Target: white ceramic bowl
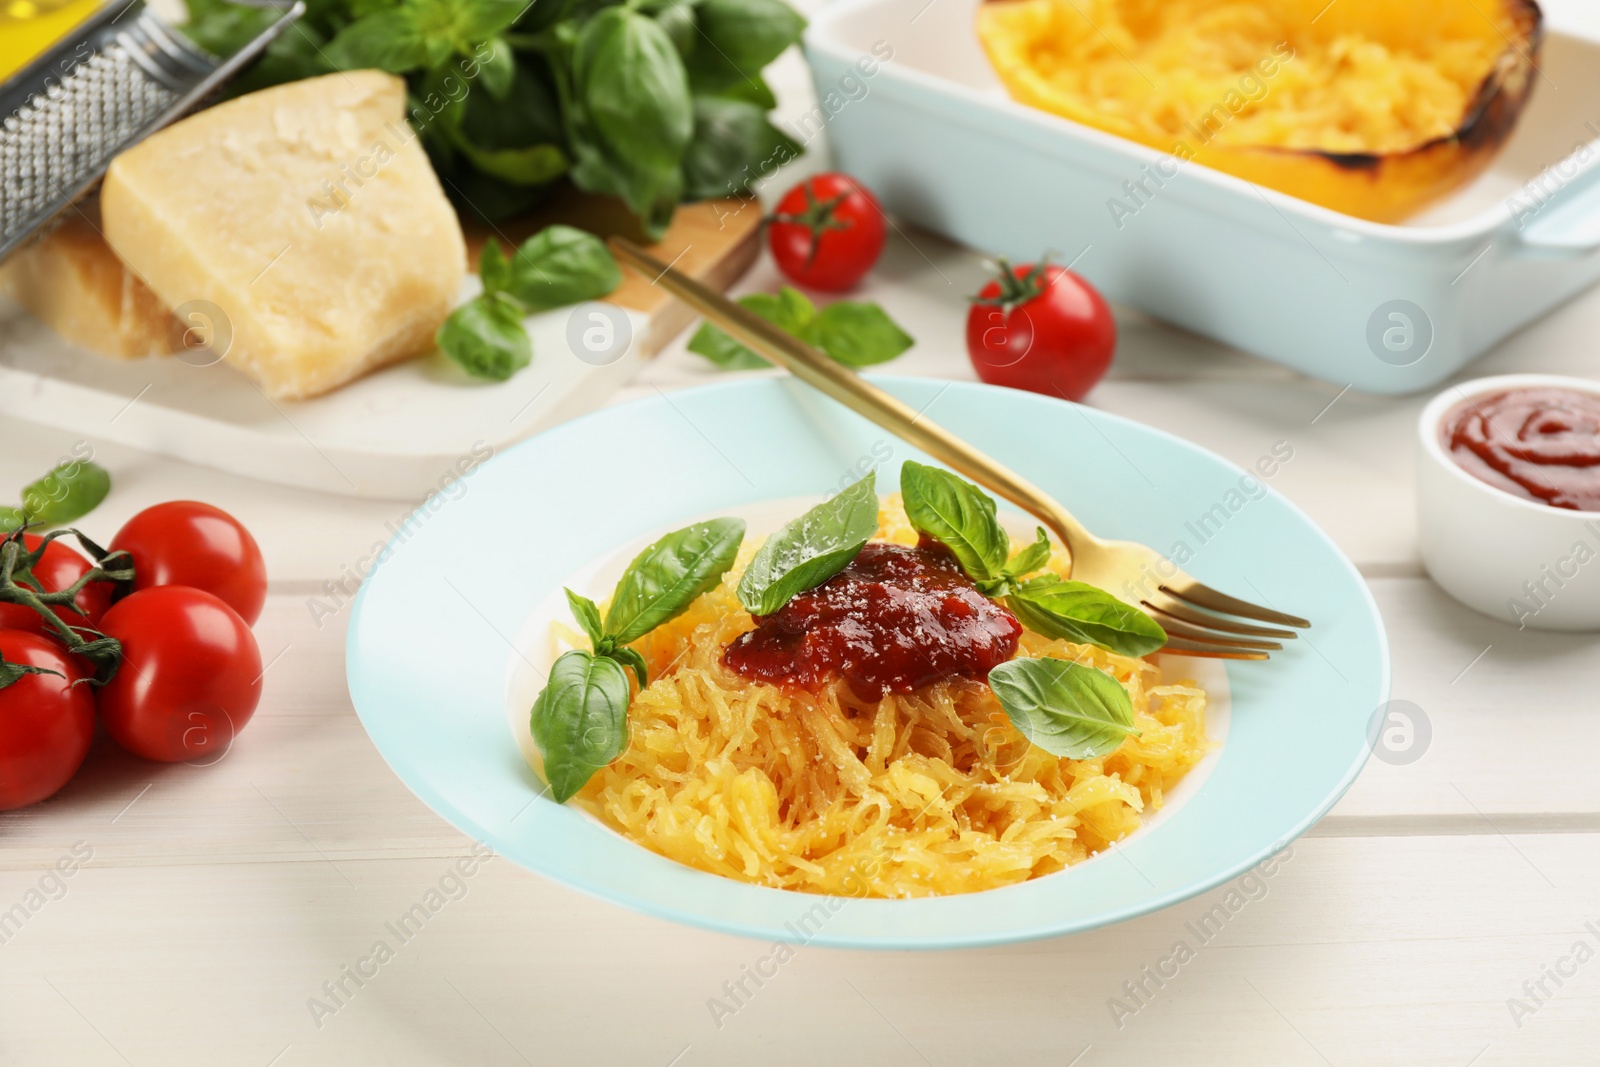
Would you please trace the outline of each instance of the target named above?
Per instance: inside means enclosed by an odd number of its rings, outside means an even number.
[[[1480,378],[1453,386],[1433,398],[1423,411],[1418,425],[1418,519],[1421,553],[1429,573],[1443,589],[1471,608],[1521,627],[1569,631],[1600,630],[1600,512],[1579,512],[1531,502],[1486,484],[1457,466],[1439,440],[1439,427],[1446,414],[1465,399],[1514,389],[1531,387],[1564,388],[1600,395],[1600,382],[1560,375],[1514,374]]]

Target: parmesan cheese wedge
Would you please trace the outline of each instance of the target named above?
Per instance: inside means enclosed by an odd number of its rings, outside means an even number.
[[[284,84],[209,108],[158,133],[113,160],[100,193],[105,237],[114,251],[182,321],[206,321],[229,363],[252,378],[272,398],[304,398],[324,393],[376,368],[430,350],[434,332],[452,308],[465,273],[465,250],[461,229],[415,134],[405,122],[405,85],[397,76],[359,70]]]
[[[90,351],[119,359],[170,355],[169,327],[175,322],[158,297],[123,265],[103,240],[94,220],[92,203],[83,207],[90,215],[76,214],[29,246],[13,254],[0,269],[0,290],[68,341]]]

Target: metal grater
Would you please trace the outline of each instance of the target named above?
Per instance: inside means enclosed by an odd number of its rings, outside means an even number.
[[[97,186],[114,156],[190,111],[255,57],[305,10],[303,0],[286,7],[260,2],[282,15],[234,55],[221,59],[200,50],[145,8],[144,0],[118,0],[76,29],[0,87],[0,219],[0,261]]]

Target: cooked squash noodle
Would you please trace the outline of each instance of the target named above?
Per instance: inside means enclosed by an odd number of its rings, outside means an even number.
[[[1454,131],[1505,44],[1495,35],[1451,36],[1442,28],[1401,45],[1355,31],[1323,33],[1314,24],[1296,25],[1277,4],[1223,0],[1013,0],[980,6],[979,30],[995,64],[1031,88],[1029,102],[1060,101],[1063,109],[1098,113],[1097,125],[1165,150],[1181,140],[1195,150],[1212,138],[1220,145],[1255,145],[1349,153],[1380,153],[1406,150]]]
[[[967,680],[941,681],[912,693],[862,701],[841,681],[811,693],[751,681],[722,666],[724,647],[754,625],[733,591],[755,545],[749,545],[720,587],[700,597],[687,612],[634,644],[649,663],[651,682],[632,702],[630,747],[581,791],[575,801],[622,834],[660,854],[704,871],[770,887],[855,896],[908,897],[968,892],[1012,884],[1064,869],[1129,834],[1209,748],[1205,730],[1206,694],[1194,684],[1162,685],[1152,663],[1026,632],[1018,655],[1071,659],[1107,671],[1131,696],[1138,734],[1099,760],[1061,759],[1031,745],[1013,728],[987,685]],[[915,536],[893,498],[881,515],[879,538],[914,544]]]

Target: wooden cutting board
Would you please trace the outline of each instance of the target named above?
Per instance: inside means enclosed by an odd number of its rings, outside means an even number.
[[[660,241],[648,243],[636,221],[619,200],[582,193],[565,186],[530,215],[493,227],[480,223],[465,223],[470,265],[475,270],[483,245],[493,236],[504,246],[517,244],[552,222],[572,225],[604,237],[621,236],[645,245],[653,256],[719,291],[725,291],[745,273],[759,255],[762,210],[759,200],[730,198],[681,205]],[[643,355],[654,355],[697,317],[694,312],[647,278],[625,270],[623,284],[606,300],[647,316],[650,324],[640,340]]]

